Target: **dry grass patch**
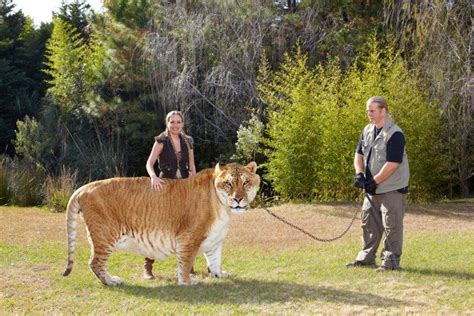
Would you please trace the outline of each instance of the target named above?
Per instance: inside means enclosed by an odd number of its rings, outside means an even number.
[[[66,217],[64,213],[52,213],[42,209],[34,208],[20,208],[0,207],[0,224],[2,228],[0,231],[0,241],[10,244],[28,244],[50,240],[57,240],[62,238],[66,241]],[[85,236],[85,234],[79,234],[80,238]]]

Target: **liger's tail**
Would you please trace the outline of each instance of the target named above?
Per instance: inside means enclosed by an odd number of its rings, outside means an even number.
[[[73,259],[73,255],[76,247],[77,225],[77,217],[79,213],[80,207],[78,200],[78,196],[79,190],[76,190],[71,197],[68,203],[67,208],[67,229],[68,251],[68,257],[67,266],[62,276],[67,276],[71,273],[73,265],[74,260]]]

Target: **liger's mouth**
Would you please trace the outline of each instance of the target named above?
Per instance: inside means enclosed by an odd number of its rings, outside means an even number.
[[[246,207],[234,206],[236,207],[231,206],[230,208],[233,210],[241,211],[242,210],[246,210]]]

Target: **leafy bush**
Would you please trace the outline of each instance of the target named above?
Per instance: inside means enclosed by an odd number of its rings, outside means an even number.
[[[72,172],[68,169],[63,166],[60,171],[59,175],[56,177],[48,175],[46,179],[46,184],[45,193],[46,203],[49,209],[56,212],[63,212],[65,211],[70,197],[76,188],[77,172]]]
[[[9,170],[8,175],[8,189],[10,197],[9,202],[19,206],[33,206],[40,205],[43,200],[43,194],[44,172],[41,167],[36,166],[18,159],[13,159],[8,166]]]
[[[409,70],[406,64],[390,46],[383,48],[373,36],[353,66],[346,71],[342,70],[337,60],[328,63],[326,67],[319,65],[311,69],[307,67],[307,56],[301,53],[298,48],[293,56],[287,55],[279,71],[269,74],[269,69],[260,71],[259,89],[262,99],[267,105],[267,136],[268,177],[278,192],[285,197],[325,200],[344,200],[356,198],[360,193],[352,187],[353,159],[358,138],[367,121],[365,110],[365,103],[368,98],[375,95],[385,96],[398,125],[403,129],[407,140],[406,148],[410,164],[411,178],[411,198],[418,200],[429,199],[436,195],[445,180],[443,175],[448,167],[438,141],[440,130],[440,116],[434,104],[427,102],[426,93]]]
[[[240,126],[237,132],[237,137],[238,139],[236,145],[236,153],[230,158],[239,161],[243,163],[247,163],[255,159],[261,139],[264,127],[263,123],[262,123],[254,113],[251,117],[247,122],[243,122]]]
[[[45,140],[43,129],[42,125],[34,118],[30,118],[29,116],[25,116],[25,119],[16,121],[16,137],[14,144],[16,152],[28,162],[35,164],[41,164],[43,158],[49,146],[49,140]]]

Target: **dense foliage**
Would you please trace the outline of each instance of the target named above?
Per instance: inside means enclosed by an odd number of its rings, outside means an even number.
[[[366,120],[362,105],[371,95],[382,94],[387,98],[396,120],[407,135],[407,147],[412,175],[412,197],[418,199],[469,194],[473,179],[472,79],[470,74],[472,50],[472,8],[467,1],[404,2],[387,0],[365,2],[308,0],[298,1],[106,0],[102,14],[93,12],[85,0],[63,2],[52,22],[35,28],[31,19],[16,11],[11,0],[0,0],[0,151],[16,159],[2,158],[3,164],[53,177],[73,175],[78,183],[118,175],[146,175],[144,166],[155,136],[164,129],[164,117],[169,110],[180,109],[186,114],[186,131],[194,137],[198,170],[211,166],[217,161],[256,159],[262,166],[261,171],[280,194],[291,197],[326,200],[353,198],[358,193],[351,186],[353,152],[357,138]],[[48,180],[52,188],[63,182]],[[0,175],[0,184],[8,180]]]
[[[51,24],[43,24],[35,30],[32,20],[20,11],[15,12],[12,0],[0,0],[0,153],[6,153],[12,155],[16,152],[10,141],[15,137],[16,121],[27,115],[32,116],[38,115],[40,111],[40,99],[44,95],[46,87],[46,76],[41,72],[45,42],[50,37],[51,29]]]
[[[358,193],[351,185],[351,176],[353,172],[353,159],[358,138],[367,121],[365,110],[365,102],[372,95],[384,95],[389,101],[389,108],[396,122],[404,131],[407,141],[407,152],[410,164],[412,198],[419,199],[430,198],[439,194],[439,189],[447,183],[444,175],[447,169],[446,159],[440,151],[441,145],[438,140],[441,129],[441,119],[435,104],[429,102],[417,78],[409,71],[405,62],[387,45],[385,49],[372,37],[368,42],[366,50],[362,51],[356,63],[346,71],[341,69],[337,60],[310,69],[307,65],[307,57],[298,50],[293,56],[288,55],[280,70],[261,80],[260,89],[265,103],[269,105],[267,110],[268,124],[267,154],[269,158],[267,163],[268,175],[278,192],[288,197],[309,198],[315,197],[320,200],[351,199]]]
[[[395,1],[390,1],[385,10],[386,26],[398,41],[398,45],[419,76],[424,79],[424,85],[431,98],[436,101],[443,120],[442,131],[439,136],[444,144],[442,151],[447,154],[449,161],[449,192],[451,196],[454,190],[460,191],[463,196],[468,196],[474,181],[474,103],[473,96],[474,78],[472,74],[472,62],[474,39],[473,24],[474,8],[469,0],[450,1],[437,0],[428,2],[418,1],[401,5]]]

